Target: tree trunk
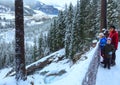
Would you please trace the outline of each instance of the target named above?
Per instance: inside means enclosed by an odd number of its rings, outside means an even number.
[[[107,13],[107,1],[105,0],[101,0],[101,24],[100,31],[102,31],[102,29],[107,29],[107,21],[106,17]]]
[[[16,80],[21,80],[19,79],[26,80],[27,77],[26,76],[25,61],[25,56],[24,52],[25,54],[24,47],[24,22],[23,7],[23,0],[15,0],[15,30],[16,28],[15,33],[15,41],[16,39],[15,44],[15,54],[16,52],[15,57],[16,69],[15,67],[16,73]]]

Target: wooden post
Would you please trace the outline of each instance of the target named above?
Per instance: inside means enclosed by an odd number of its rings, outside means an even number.
[[[23,0],[15,0],[15,41],[16,39],[15,44],[15,57],[16,69],[15,67],[16,73],[16,80],[26,80],[27,79],[26,75],[25,62],[25,57],[24,42],[24,21],[23,6]]]
[[[107,0],[101,0],[101,24],[100,31],[102,31],[102,29],[107,29],[107,17],[106,19],[107,13]]]

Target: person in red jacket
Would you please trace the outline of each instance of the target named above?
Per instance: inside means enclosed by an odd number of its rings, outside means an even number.
[[[114,46],[115,50],[113,54],[112,55],[112,59],[111,64],[112,66],[116,64],[115,59],[116,61],[116,53],[115,53],[118,48],[118,32],[116,30],[115,26],[111,25],[110,28],[109,33],[109,37],[112,39],[111,44]]]

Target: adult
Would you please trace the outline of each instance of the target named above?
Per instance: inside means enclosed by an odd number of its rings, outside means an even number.
[[[109,29],[109,37],[112,39],[111,44],[114,46],[115,50],[112,54],[112,58],[111,65],[115,65],[116,64],[115,59],[116,61],[116,51],[118,48],[118,32],[116,31],[116,27],[112,25],[111,25]]]
[[[109,36],[109,31],[106,29],[102,29],[102,33],[104,33],[105,37],[108,38]]]

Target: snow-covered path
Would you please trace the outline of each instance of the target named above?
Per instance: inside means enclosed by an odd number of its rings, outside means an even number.
[[[110,70],[106,68],[103,68],[100,64],[98,71],[96,83],[96,85],[120,85],[120,42],[119,45],[117,52],[116,50],[116,65],[112,67],[111,68]]]

